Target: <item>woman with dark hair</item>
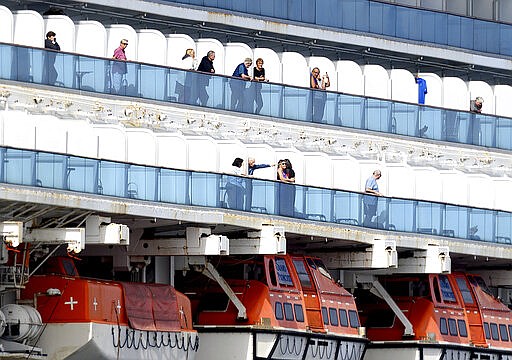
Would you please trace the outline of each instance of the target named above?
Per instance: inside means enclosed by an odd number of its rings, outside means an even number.
[[[294,216],[295,189],[295,185],[292,184],[295,183],[295,173],[293,169],[292,170],[292,165],[289,159],[279,160],[277,172],[277,180],[283,182],[279,184],[278,201],[278,210],[280,215],[287,216]]]
[[[243,159],[238,157],[233,160],[232,166],[232,173],[237,176],[229,176],[226,185],[227,203],[229,208],[234,209],[242,210],[244,201],[245,189],[243,185],[242,172]]]

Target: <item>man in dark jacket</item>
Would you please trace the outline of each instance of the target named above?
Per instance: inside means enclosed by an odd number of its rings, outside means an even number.
[[[197,71],[213,74],[215,71],[213,64],[213,60],[215,59],[215,52],[211,49],[207,54],[207,55],[203,57],[197,69]],[[207,104],[209,97],[208,92],[207,94],[206,88],[209,84],[209,77],[205,75],[199,75],[198,83],[198,95],[201,105],[204,106]]]
[[[43,66],[43,83],[45,84],[54,85],[57,79],[58,74],[55,68],[56,51],[60,51],[60,47],[56,40],[56,32],[50,31],[46,34],[45,45],[45,49],[55,50],[53,51],[48,51],[45,54]]]

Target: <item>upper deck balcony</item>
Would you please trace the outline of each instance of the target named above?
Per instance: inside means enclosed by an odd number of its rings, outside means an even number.
[[[261,83],[257,85],[221,75],[213,75],[138,62],[125,62],[126,72],[122,85],[117,94],[145,99],[234,111],[241,113],[269,116],[276,120],[283,119],[300,121],[306,123],[317,123],[412,137],[488,147],[497,149],[512,150],[512,119],[507,117],[478,114],[442,108],[334,92],[313,90],[306,88],[273,83]],[[38,84],[48,84],[48,79],[44,76],[49,70],[49,58],[54,58],[59,80],[57,87],[109,94],[114,92],[111,85],[111,70],[116,62],[108,59],[62,52],[53,52],[41,49],[0,43],[0,79]],[[231,103],[233,88],[243,94],[239,108],[233,109]],[[261,93],[263,104],[261,111],[257,113],[254,101],[257,92]]]

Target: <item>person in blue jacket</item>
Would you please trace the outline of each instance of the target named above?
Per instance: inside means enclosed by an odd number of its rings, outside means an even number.
[[[253,80],[249,74],[248,70],[252,63],[252,58],[246,58],[243,62],[238,65],[232,75],[235,79],[230,79],[231,95],[231,109],[237,111],[242,111],[243,107],[243,102],[244,92],[246,85],[242,80],[247,81]]]
[[[427,93],[427,86],[426,81],[422,78],[419,77],[419,74],[415,74],[415,81],[418,86],[418,103],[421,104],[425,104],[425,96]]]

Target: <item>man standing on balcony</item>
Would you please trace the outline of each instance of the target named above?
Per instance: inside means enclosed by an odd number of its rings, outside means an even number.
[[[375,170],[372,175],[366,180],[365,187],[365,193],[372,196],[367,195],[363,196],[364,214],[363,226],[368,227],[373,227],[372,218],[376,216],[378,201],[377,196],[383,196],[379,191],[377,180],[381,178],[381,170]]]
[[[118,94],[120,91],[123,77],[127,72],[127,67],[126,63],[127,58],[125,52],[125,50],[128,45],[128,39],[122,39],[119,47],[115,49],[113,56],[114,61],[112,65],[112,86],[115,93]]]
[[[55,51],[47,51],[45,54],[43,69],[43,84],[54,85],[57,79],[58,74],[55,68],[56,51],[60,51],[60,47],[56,40],[56,32],[50,31],[46,34],[45,45],[45,49],[53,50]]]
[[[480,121],[480,117],[475,114],[481,114],[484,100],[479,96],[474,99],[470,101],[470,108],[471,116],[469,124],[468,132],[468,136],[467,143],[476,145],[480,145],[480,134],[481,130]]]
[[[210,77],[206,75],[201,75],[198,79],[197,84],[199,101],[201,106],[206,106],[209,98],[206,88],[209,84]],[[213,62],[215,58],[215,52],[211,49],[207,54],[207,55],[203,57],[196,71],[198,71],[211,74],[215,73],[215,68],[214,70]],[[196,84],[191,85],[195,86]]]

